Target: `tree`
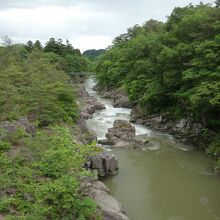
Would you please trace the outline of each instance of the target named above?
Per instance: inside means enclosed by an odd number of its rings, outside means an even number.
[[[213,133],[213,140],[220,135],[216,132],[220,129],[220,122],[219,118],[220,112],[220,71],[219,67],[220,61],[220,20],[219,1],[216,1],[216,7],[209,4],[201,4],[194,6],[191,4],[185,7],[178,7],[173,10],[166,23],[150,20],[144,23],[142,27],[136,26],[128,29],[127,33],[122,34],[115,38],[112,45],[99,60],[96,68],[99,87],[116,88],[121,88],[126,90],[130,100],[141,107],[143,114],[162,114],[169,115],[169,119],[178,120],[181,118],[189,118],[192,122],[196,122],[202,123],[209,133]],[[204,136],[205,140],[209,139]]]
[[[39,50],[42,50],[43,48],[43,47],[40,41],[38,39],[36,42],[35,40],[34,47],[35,48]]]
[[[13,43],[12,38],[11,40],[8,36],[4,36],[0,39],[2,39],[3,43],[2,42],[3,46],[9,46],[13,45]]]
[[[30,40],[29,40],[26,45],[26,50],[27,48],[28,52],[31,52],[32,51],[34,47],[34,43]]]

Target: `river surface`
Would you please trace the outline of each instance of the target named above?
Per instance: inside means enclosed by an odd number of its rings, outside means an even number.
[[[130,220],[220,220],[220,177],[213,174],[211,167],[214,162],[202,152],[196,151],[190,146],[174,142],[176,141],[172,136],[154,131],[142,125],[133,124],[136,129],[136,133],[144,135],[149,139],[150,143],[145,149],[139,150],[135,150],[115,149],[110,146],[106,149],[117,156],[119,160],[119,175],[105,179],[104,182],[111,190],[111,194],[121,202]],[[129,120],[131,109],[123,108],[113,108],[111,100],[101,98],[96,92],[92,90],[96,82],[92,79],[88,79],[85,84],[86,90],[100,101],[105,104],[106,109],[96,112],[91,119],[87,120],[88,127],[96,132],[98,139],[104,139],[108,129],[113,126],[114,120],[119,119]]]

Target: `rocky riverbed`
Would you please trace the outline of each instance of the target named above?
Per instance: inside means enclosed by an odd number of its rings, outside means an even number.
[[[102,98],[112,99],[113,101],[113,107],[120,108],[120,107],[125,108],[130,108],[135,107],[133,106],[135,105],[130,102],[128,97],[125,92],[121,89],[109,90],[100,88],[97,86],[96,85],[93,89],[99,92],[99,93]]]
[[[139,124],[144,125],[158,131],[166,132],[173,135],[177,141],[187,144],[191,144],[201,149],[205,149],[207,142],[203,137],[202,132],[204,128],[201,122],[197,122],[193,121],[189,118],[182,118],[177,121],[170,118],[168,113],[160,114],[161,115],[155,114],[148,114],[144,113],[140,106],[135,105],[129,101],[128,97],[125,92],[121,89],[111,90],[102,90],[97,86],[95,86],[95,90],[99,91],[101,97],[108,98],[113,100],[113,106],[115,107],[132,108],[130,118],[130,122]]]
[[[169,118],[168,114],[160,114],[162,115],[154,114],[156,115],[150,114],[143,114],[143,112],[139,106],[135,106],[132,110],[131,113],[131,117],[130,121],[134,123],[142,124],[158,131],[166,132],[173,135],[176,139],[176,141],[178,141],[187,144],[191,144],[195,147],[201,148],[205,149],[207,142],[202,136],[202,134],[204,127],[201,122],[194,122],[189,118],[183,118],[176,121]]]
[[[80,109],[81,115],[83,119],[87,119],[92,117],[92,115],[96,110],[100,110],[105,109],[105,105],[100,102],[95,98],[94,97],[89,95],[87,91],[85,89],[84,84],[78,84],[77,93],[78,93]]]
[[[140,220],[145,219],[190,219],[213,220],[220,216],[218,204],[219,192],[218,188],[219,184],[218,178],[214,174],[211,168],[213,161],[205,156],[203,152],[195,151],[190,145],[182,144],[170,135],[165,132],[160,132],[140,124],[141,123],[128,123],[131,119],[130,115],[132,110],[128,108],[113,108],[114,100],[104,98],[98,93],[92,89],[95,84],[94,79],[88,79],[85,83],[86,91],[91,95],[98,99],[101,103],[105,104],[106,109],[96,111],[90,119],[86,120],[86,124],[97,134],[97,140],[103,140],[107,145],[103,146],[118,158],[120,167],[119,174],[113,177],[102,179],[111,191],[111,195],[118,199],[123,205],[130,219]],[[148,141],[143,148],[134,148],[125,146],[128,144],[127,138],[134,138],[141,135]],[[122,147],[116,144],[122,141],[127,141],[126,145]],[[108,145],[111,139],[115,140],[115,145]],[[194,212],[189,211],[191,207],[194,207]],[[190,194],[190,200],[187,198]],[[129,133],[125,135],[125,131]],[[135,126],[135,133],[133,128]]]
[[[112,153],[108,152],[103,149],[99,154],[89,157],[87,163],[83,165],[87,170],[91,170],[95,177],[93,178],[87,178],[82,181],[81,188],[85,195],[95,200],[99,208],[101,213],[104,220],[129,220],[124,211],[121,204],[117,199],[110,195],[110,191],[105,184],[98,180],[100,178],[117,175],[119,169],[118,164],[118,159]],[[97,140],[97,137],[95,133],[86,126],[85,120],[91,118],[93,113],[98,110],[105,109],[105,105],[100,102],[94,97],[89,95],[85,89],[83,84],[78,82],[78,86],[77,90],[78,96],[78,103],[80,108],[81,116],[77,123],[77,125],[74,130],[77,134],[78,140],[84,143],[89,143],[92,141]]]

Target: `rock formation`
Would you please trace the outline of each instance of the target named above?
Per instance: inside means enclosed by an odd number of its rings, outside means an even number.
[[[33,135],[34,134],[36,129],[35,130],[35,126],[30,123],[27,117],[23,117],[16,121],[2,121],[0,124],[0,131],[3,130],[8,134],[14,133],[17,129],[22,129],[28,133]],[[1,137],[3,134],[4,136],[4,132],[0,132],[2,133],[0,135],[0,139],[4,137]]]
[[[99,143],[105,145],[114,145],[115,147],[132,148],[132,149],[139,148],[143,148],[148,142],[148,140],[144,140],[141,136],[137,136],[135,133],[135,127],[131,125],[132,124],[127,121],[123,120],[116,120],[114,123],[113,127],[108,129],[106,136],[107,139],[101,140],[99,140]]]
[[[202,130],[203,132],[204,127],[202,123],[196,122],[191,121],[189,118],[183,118],[176,121],[171,118],[170,120],[169,116],[170,115],[165,113],[161,115],[143,114],[139,106],[137,106],[132,110],[131,115],[131,122],[136,122],[134,123],[142,124],[146,126],[163,132],[167,132],[173,135],[176,139],[178,141],[188,144],[192,144],[195,146],[200,146],[201,149],[202,145],[205,149],[205,143],[201,136]]]
[[[133,105],[129,100],[129,99],[126,93],[121,89],[115,89],[117,90],[99,91],[100,92],[102,97],[105,98],[112,99],[113,101],[113,106],[115,107],[128,108],[132,108],[133,106]],[[95,89],[98,90],[100,89],[96,87]]]
[[[94,97],[89,95],[87,91],[85,90],[84,86],[80,86],[78,90],[78,94],[80,97],[80,103],[79,103],[81,111],[81,116],[85,119],[91,118],[92,114],[97,110],[100,110],[105,109],[105,105],[100,102]]]
[[[89,157],[89,161],[85,164],[85,167],[88,169],[95,170],[93,169],[97,170],[99,178],[100,177],[104,177],[116,175],[118,172],[118,159],[114,156],[116,155],[111,154],[108,152],[105,151],[97,155]]]
[[[95,180],[87,179],[82,182],[81,187],[82,190],[86,196],[88,196],[93,199],[97,203],[100,210],[102,214],[103,219],[106,220],[128,220],[130,219],[126,216],[121,204],[113,197],[109,194],[111,192],[110,191],[106,185],[99,181]]]

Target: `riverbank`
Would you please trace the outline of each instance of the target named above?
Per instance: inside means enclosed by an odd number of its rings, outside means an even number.
[[[111,178],[104,179],[104,183],[110,188],[112,195],[121,201],[130,219],[136,220],[151,219],[156,219],[160,220],[169,219],[177,219],[192,220],[196,219],[207,220],[219,219],[220,215],[218,206],[220,197],[219,190],[219,180],[218,176],[214,174],[212,168],[213,160],[209,158],[202,152],[192,149],[192,146],[178,142],[172,136],[138,124],[132,123],[135,128],[135,133],[144,137],[149,141],[143,149],[118,148],[117,146],[106,146],[106,148],[116,155],[120,163],[120,170],[119,174]],[[85,84],[87,93],[95,97],[101,102],[105,104],[106,109],[101,110],[94,113],[92,118],[87,120],[87,125],[96,132],[99,140],[103,139],[110,128],[110,133],[119,134],[117,129],[112,130],[115,121],[120,119],[128,122],[130,118],[131,109],[125,108],[113,108],[113,100],[104,98],[92,89],[95,84],[94,80],[88,79]],[[133,129],[129,125],[129,131],[131,129],[131,134],[133,137]],[[123,136],[117,135],[119,138]]]
[[[220,152],[216,149],[215,145],[219,145],[215,142],[217,135],[216,133],[211,131],[207,128],[201,122],[195,121],[191,118],[181,118],[178,120],[173,118],[170,113],[154,114],[150,114],[145,112],[140,106],[130,102],[128,97],[125,91],[121,88],[117,89],[104,89],[96,85],[95,88],[100,94],[102,98],[110,98],[113,102],[113,106],[117,108],[117,107],[130,108],[132,109],[130,117],[130,122],[139,124],[150,128],[156,131],[168,133],[174,137],[176,142],[178,142],[189,145],[193,146],[194,149],[199,150],[205,151],[207,155],[217,159],[220,157]],[[216,174],[220,174],[220,168],[218,164],[214,162],[213,167]]]
[[[129,220],[125,213],[124,209],[119,201],[111,195],[110,190],[103,182],[99,181],[99,178],[107,177],[117,175],[118,171],[118,160],[113,154],[109,153],[102,149],[102,152],[94,156],[90,156],[88,161],[85,165],[85,168],[91,171],[95,176],[92,178],[87,178],[81,182],[81,189],[84,193],[87,196],[94,200],[97,204],[101,213],[103,220]],[[97,142],[97,135],[93,130],[89,129],[86,123],[86,120],[92,117],[93,114],[98,110],[105,109],[105,105],[100,102],[94,97],[90,95],[85,89],[84,84],[84,80],[79,80],[81,81],[77,81],[77,85],[76,89],[78,96],[78,103],[80,110],[80,119],[78,120],[77,127],[75,131],[77,131],[78,140],[86,143],[90,143],[93,141]]]

